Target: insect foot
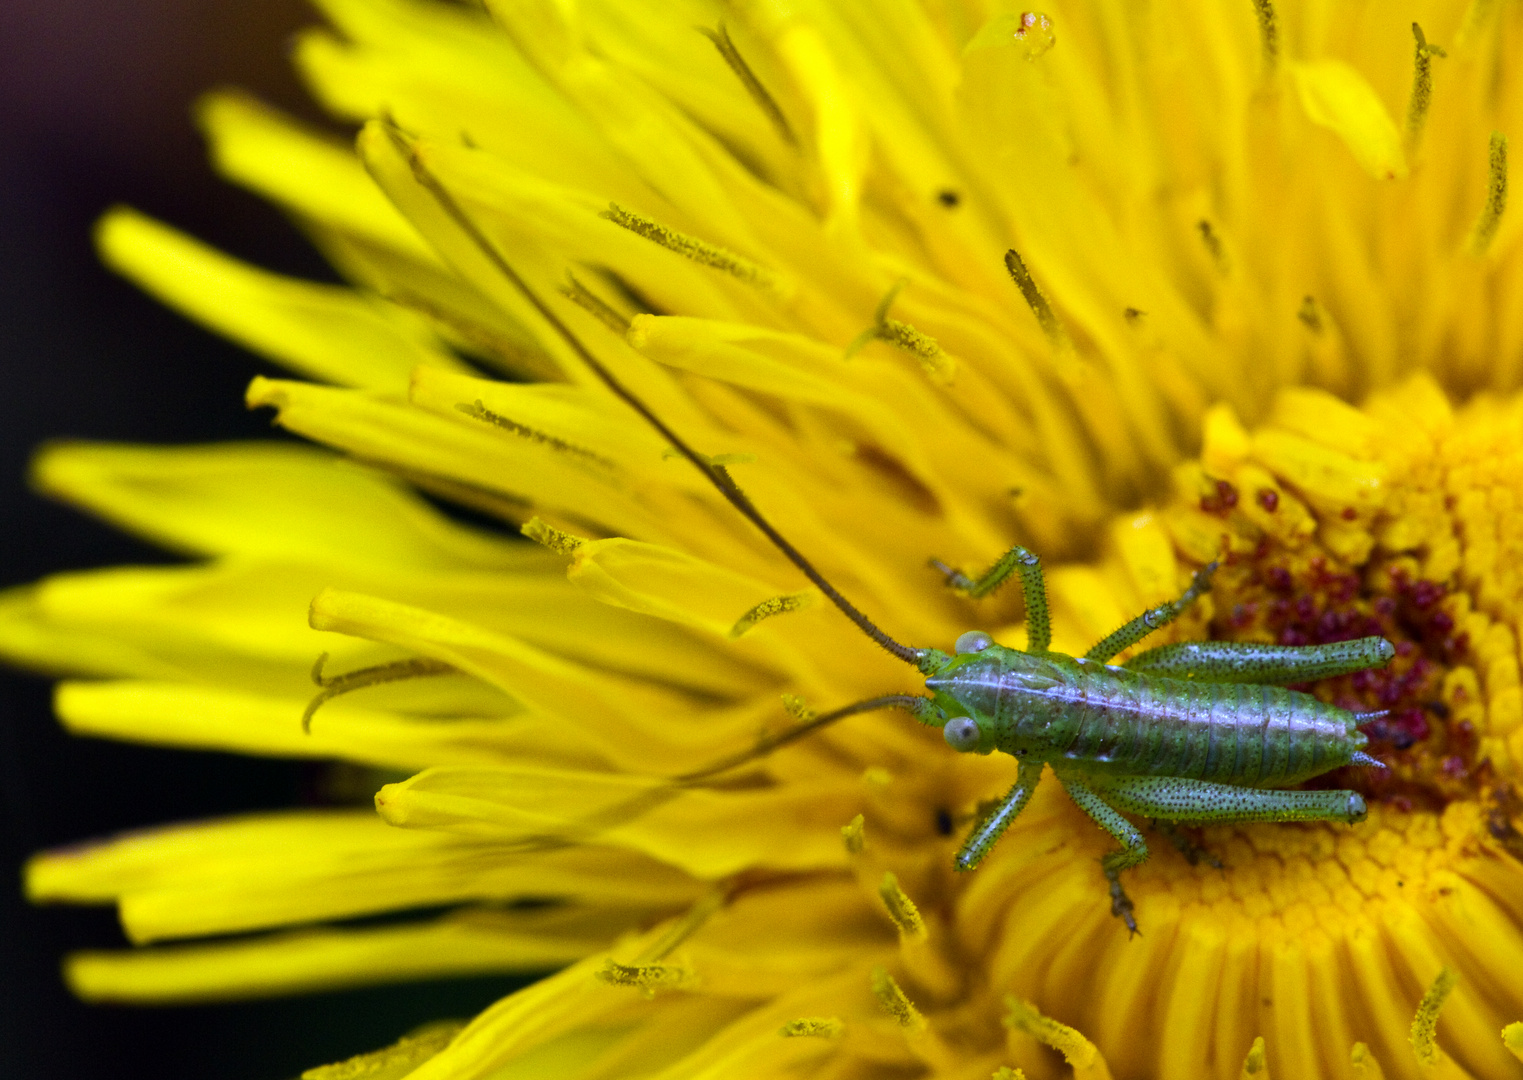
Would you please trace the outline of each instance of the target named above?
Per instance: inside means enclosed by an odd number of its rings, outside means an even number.
[[[1121,884],[1119,876],[1122,867],[1111,865],[1111,857],[1107,856],[1101,860],[1109,887],[1111,898],[1111,912],[1113,916],[1121,918],[1127,927],[1131,937],[1140,933],[1134,915],[1134,905]]]

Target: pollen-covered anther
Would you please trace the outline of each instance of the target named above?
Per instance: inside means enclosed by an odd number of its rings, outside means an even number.
[[[805,1017],[789,1021],[780,1028],[779,1034],[785,1038],[808,1037],[831,1039],[839,1037],[844,1030],[844,1023],[837,1017]]]
[[[1005,998],[1006,1013],[1001,1022],[1006,1028],[1024,1033],[1059,1052],[1074,1070],[1076,1076],[1087,1076],[1109,1079],[1108,1066],[1095,1045],[1077,1030],[1045,1016],[1032,1004],[1011,995]]]
[[[1437,1045],[1436,1030],[1439,1014],[1446,1000],[1459,980],[1454,969],[1444,967],[1439,973],[1420,1001],[1410,1029],[1409,1040],[1420,1064],[1428,1069],[1438,1063],[1442,1052]]]
[[[737,639],[747,633],[762,621],[772,617],[812,606],[817,595],[812,589],[799,592],[773,597],[763,601],[746,612],[734,625],[729,632],[729,639]]]
[[[936,340],[905,323],[894,319],[885,319],[879,328],[878,337],[916,356],[928,376],[934,381],[944,384],[951,382],[956,372],[956,363],[945,352]]]
[[[455,408],[460,413],[556,451],[609,467],[615,465],[612,460],[556,437],[521,424],[487,408],[481,400],[477,398],[474,402],[457,404]]]
[[[536,516],[532,518],[521,527],[521,534],[558,554],[565,555],[572,555],[588,541],[584,538],[555,528]]]
[[[907,1033],[916,1034],[927,1030],[927,1021],[887,970],[877,966],[871,972],[870,981],[872,992],[882,1007]]]
[[[1500,132],[1492,132],[1489,146],[1489,172],[1486,201],[1472,230],[1469,248],[1472,255],[1479,256],[1486,253],[1499,228],[1507,203],[1508,175],[1508,137]]]
[[[1413,22],[1411,27],[1415,41],[1415,53],[1413,82],[1405,122],[1405,140],[1407,152],[1411,153],[1420,140],[1431,102],[1432,84],[1431,62],[1433,57],[1447,57],[1446,52],[1441,48],[1428,42],[1421,27],[1417,22]]]
[[[599,215],[613,223],[693,261],[721,271],[738,280],[769,292],[783,292],[777,274],[722,248],[678,231],[611,202],[608,209]]]
[[[691,987],[696,981],[695,973],[683,966],[657,963],[645,964],[622,964],[610,959],[594,974],[598,980],[612,985],[636,988],[646,997],[653,997],[657,990]]]
[[[890,916],[901,934],[906,938],[923,941],[927,938],[927,932],[925,924],[916,905],[901,887],[895,874],[891,872],[885,872],[879,887],[879,893]]]

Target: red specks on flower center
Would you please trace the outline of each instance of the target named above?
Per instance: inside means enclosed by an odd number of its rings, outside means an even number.
[[[1260,488],[1256,494],[1256,502],[1265,512],[1274,513],[1279,507],[1279,494],[1271,488]]]
[[[1236,488],[1229,482],[1225,480],[1216,480],[1214,492],[1202,497],[1200,501],[1200,509],[1205,512],[1224,516],[1239,504],[1239,494]]]
[[[1330,554],[1293,550],[1265,537],[1250,554],[1230,556],[1214,583],[1213,636],[1234,640],[1272,640],[1285,645],[1318,645],[1370,636],[1383,636],[1394,643],[1397,656],[1385,667],[1295,687],[1352,711],[1389,711],[1361,728],[1370,740],[1367,751],[1385,763],[1389,770],[1344,768],[1315,779],[1309,786],[1356,789],[1370,799],[1408,808],[1441,808],[1453,799],[1474,796],[1486,767],[1476,759],[1480,744],[1470,723],[1456,719],[1444,701],[1446,673],[1465,660],[1468,643],[1444,601],[1448,590],[1439,582],[1412,579],[1402,562],[1374,560],[1362,567],[1343,566]],[[1201,500],[1202,510],[1218,500],[1232,486],[1219,482],[1217,492]]]

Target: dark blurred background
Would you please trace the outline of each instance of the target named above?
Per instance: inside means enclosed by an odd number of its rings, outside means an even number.
[[[127,202],[252,261],[289,273],[328,278],[325,266],[279,213],[212,176],[189,120],[189,104],[213,85],[238,84],[291,111],[317,118],[286,62],[288,37],[317,16],[299,0],[5,0],[0,5],[0,587],[20,584],[55,570],[166,560],[156,551],[27,491],[24,476],[30,450],[43,440],[60,436],[181,443],[264,435],[268,421],[242,409],[242,390],[261,363],[153,303],[99,266],[90,243],[90,224],[111,203]],[[431,1018],[471,1015],[510,987],[505,980],[466,980],[239,1005],[154,1009],[85,1006],[71,999],[57,975],[59,958],[72,948],[117,946],[125,943],[110,909],[30,908],[19,899],[18,867],[36,849],[144,825],[303,802],[315,788],[312,766],[134,747],[65,737],[51,717],[47,682],[0,671],[0,799],[6,866],[0,890],[0,1077],[83,1080],[130,1077],[274,1080],[378,1046]]]

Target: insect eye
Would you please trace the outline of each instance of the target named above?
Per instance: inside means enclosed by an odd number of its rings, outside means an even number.
[[[984,631],[969,631],[958,637],[954,645],[954,649],[957,654],[977,653],[989,648],[993,643],[991,636]]]
[[[944,737],[949,746],[960,752],[968,752],[977,749],[980,739],[980,730],[976,722],[971,717],[954,717],[948,721],[944,727]]]

